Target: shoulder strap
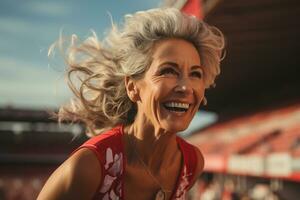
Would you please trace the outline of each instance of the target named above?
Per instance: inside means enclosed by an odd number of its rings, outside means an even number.
[[[179,145],[181,145],[181,149],[183,154],[184,160],[184,164],[186,168],[188,177],[189,185],[188,187],[190,187],[194,179],[196,174],[196,170],[198,162],[195,148],[197,148],[191,144],[187,142],[183,139],[179,137],[178,138]]]
[[[82,148],[87,148],[93,151],[96,155],[98,159],[102,164],[102,165],[105,164],[105,158],[107,153],[107,149],[109,148],[114,152],[119,153],[122,151],[121,130],[121,126],[118,126],[114,128],[103,133],[93,137],[88,140],[73,152],[72,154]]]

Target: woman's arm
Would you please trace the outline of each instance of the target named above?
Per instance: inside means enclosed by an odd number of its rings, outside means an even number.
[[[63,200],[86,199],[92,199],[100,183],[101,179],[101,167],[99,162],[95,154],[89,149],[83,148],[74,153],[71,157],[64,162],[50,177],[47,181],[40,193],[37,200],[58,200],[65,199]]]

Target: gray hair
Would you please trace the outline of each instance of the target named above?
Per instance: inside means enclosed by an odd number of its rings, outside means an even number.
[[[196,48],[201,59],[201,63],[204,67],[204,77],[205,87],[208,88],[214,84],[215,77],[220,73],[220,64],[222,52],[224,48],[224,38],[221,32],[215,27],[211,26],[196,18],[182,13],[178,10],[174,8],[161,8],[138,12],[132,15],[126,15],[122,29],[113,24],[111,30],[105,39],[101,43],[98,39],[96,33],[82,42],[78,42],[77,37],[73,36],[72,42],[65,50],[63,40],[59,40],[57,43],[64,52],[66,62],[68,66],[68,83],[75,96],[70,102],[60,108],[58,115],[60,121],[64,120],[79,121],[84,122],[88,128],[88,132],[94,134],[108,129],[120,123],[129,123],[128,116],[134,107],[127,95],[124,82],[124,77],[128,76],[137,79],[141,78],[152,62],[152,50],[155,43],[161,40],[171,38],[176,38],[183,39],[193,44]]]

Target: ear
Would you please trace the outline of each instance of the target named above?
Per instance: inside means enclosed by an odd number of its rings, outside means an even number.
[[[125,80],[125,85],[128,97],[129,97],[132,102],[137,102],[139,99],[138,89],[137,88],[136,81],[131,78],[127,76],[126,75],[124,82]]]

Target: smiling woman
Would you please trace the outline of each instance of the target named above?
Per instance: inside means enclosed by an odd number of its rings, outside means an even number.
[[[149,10],[126,16],[123,28],[119,29],[114,26],[104,42],[99,42],[95,34],[79,45],[74,39],[66,53],[66,60],[69,67],[69,84],[75,95],[70,104],[62,106],[58,114],[60,120],[82,121],[87,125],[87,134],[93,137],[77,149],[51,176],[37,199],[185,199],[186,192],[190,189],[197,177],[202,172],[204,161],[200,150],[178,137],[176,133],[186,129],[197,111],[204,98],[205,89],[210,87],[214,82],[215,77],[220,73],[220,63],[222,51],[224,47],[224,39],[222,33],[217,29],[193,17],[183,14],[178,10],[169,8]],[[58,44],[63,49],[63,41],[59,40]]]
[[[204,92],[205,88],[203,76],[203,65],[202,67],[200,57],[195,47],[190,43],[182,39],[163,39],[155,44],[153,48],[152,61],[149,68],[142,79],[130,81],[128,77],[125,85],[126,85],[132,102],[136,102],[138,109],[136,110],[143,110],[143,112],[138,112],[136,119],[143,119],[143,115],[153,124],[167,132],[176,133],[185,130],[188,126],[194,115],[197,111],[204,96]],[[133,91],[139,96],[134,96],[129,89],[134,88]],[[128,84],[134,84],[132,86]]]

